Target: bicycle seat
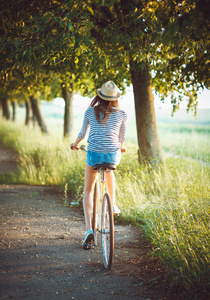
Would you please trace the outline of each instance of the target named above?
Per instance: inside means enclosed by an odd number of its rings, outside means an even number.
[[[105,170],[103,171],[110,170],[116,170],[116,166],[114,164],[104,163],[102,164],[98,164],[94,166],[93,165],[94,170]]]

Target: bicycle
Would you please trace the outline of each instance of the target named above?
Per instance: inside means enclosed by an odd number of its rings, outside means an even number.
[[[86,244],[85,250],[89,250],[92,246],[97,246],[97,236],[100,232],[102,240],[103,263],[106,270],[109,270],[111,267],[113,259],[114,247],[114,220],[112,207],[110,197],[107,191],[106,187],[105,176],[105,172],[109,172],[116,169],[116,165],[104,163],[100,164],[94,166],[93,168],[98,171],[98,175],[96,180],[94,189],[93,206],[92,227],[94,236],[94,240]],[[80,149],[87,152],[85,147],[83,144]]]

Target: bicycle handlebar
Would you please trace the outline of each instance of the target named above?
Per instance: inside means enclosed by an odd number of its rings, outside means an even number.
[[[83,151],[87,152],[86,147],[85,145],[81,145],[79,149]]]
[[[78,151],[79,149],[83,151],[84,151],[88,152],[86,150],[86,146],[84,145],[79,146],[81,147],[75,147],[74,144],[71,144],[70,147],[71,150],[75,150]]]
[[[74,147],[71,143],[70,148],[73,150],[79,150],[79,149],[83,151],[87,152],[87,149],[85,145],[80,145],[82,146],[75,148],[77,147]],[[121,149],[121,152],[126,152],[126,150],[127,150],[125,146]]]

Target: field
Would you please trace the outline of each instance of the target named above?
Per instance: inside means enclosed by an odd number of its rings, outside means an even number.
[[[126,145],[128,150],[123,156],[121,164],[116,172],[117,184],[117,202],[122,212],[117,221],[125,223],[132,223],[145,228],[145,237],[150,239],[154,246],[151,255],[158,256],[161,262],[168,266],[168,270],[176,283],[188,291],[189,296],[201,299],[207,299],[210,293],[209,280],[210,241],[209,234],[210,200],[210,167],[209,162],[210,154],[210,110],[199,110],[197,119],[194,119],[193,114],[187,115],[185,111],[180,111],[171,119],[170,111],[165,109],[157,109],[156,113],[160,138],[164,157],[164,164],[155,170],[141,166],[137,163],[137,148],[135,122],[135,116],[132,108],[127,108],[128,116],[128,127]],[[35,185],[59,185],[63,190],[67,201],[79,202],[82,198],[85,157],[84,153],[69,151],[69,141],[63,141],[62,137],[63,123],[63,107],[47,104],[42,104],[42,111],[50,132],[50,136],[42,136],[37,128],[27,128],[23,127],[24,108],[19,108],[17,124],[0,120],[0,138],[5,145],[14,147],[20,154],[20,167],[18,176],[14,174],[0,177],[0,183],[23,183]],[[86,108],[75,105],[74,133],[76,137],[81,125],[83,112]]]
[[[187,113],[185,109],[181,109],[171,117],[171,108],[156,108],[156,115],[160,140],[164,155],[171,156],[178,155],[188,157],[206,162],[210,162],[210,141],[209,137],[210,133],[210,109],[199,109],[196,118],[194,117],[194,113],[192,112]],[[63,133],[63,120],[64,108],[60,105],[53,105],[50,103],[44,102],[42,105],[42,112],[45,119],[51,135],[61,138]],[[126,111],[128,115],[127,132],[126,140],[135,144],[137,144],[137,139],[135,118],[135,114],[133,106],[126,106],[124,102],[123,107]],[[79,131],[82,123],[84,110],[89,106],[89,101],[85,99],[84,104],[76,99],[74,107],[74,138]],[[23,123],[25,111],[24,109],[19,108],[18,115],[18,121]]]

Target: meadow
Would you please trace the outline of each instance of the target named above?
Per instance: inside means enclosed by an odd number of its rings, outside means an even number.
[[[140,166],[137,159],[137,147],[134,110],[128,108],[128,127],[126,144],[127,152],[123,155],[121,163],[116,172],[117,188],[117,203],[122,212],[117,222],[136,224],[135,225],[144,227],[145,235],[153,244],[153,250],[150,254],[159,257],[161,263],[167,266],[170,276],[179,287],[185,289],[190,299],[207,299],[210,295],[209,277],[210,245],[209,231],[210,223],[210,167],[209,163],[210,153],[210,125],[209,110],[199,110],[197,119],[183,111],[178,112],[172,119],[170,115],[170,111],[162,109],[156,111],[160,139],[164,158],[164,164],[155,170],[144,166]],[[24,109],[18,108],[18,118],[17,123],[7,122],[0,119],[0,138],[6,146],[11,146],[19,152],[19,167],[18,174],[12,174],[8,176],[0,175],[0,183],[21,183],[35,185],[53,185],[60,186],[65,196],[65,201],[81,202],[83,194],[83,186],[85,159],[85,154],[81,151],[69,151],[69,140],[62,140],[63,120],[63,107],[46,104],[41,106],[43,114],[50,131],[50,136],[43,136],[37,128],[24,128]],[[81,126],[83,107],[75,106],[74,132],[76,136]]]

